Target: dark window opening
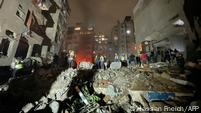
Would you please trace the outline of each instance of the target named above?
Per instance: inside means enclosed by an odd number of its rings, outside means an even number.
[[[14,38],[14,32],[10,31],[11,30],[6,30],[5,34],[9,37],[12,38]]]
[[[33,56],[39,55],[39,57],[42,49],[42,46],[38,45],[39,44],[34,44],[33,48],[32,55]]]
[[[28,42],[26,38],[22,37],[21,36],[18,46],[15,56],[15,57],[19,57],[23,59],[26,58],[27,53],[29,45],[28,46]]]
[[[0,44],[0,57],[5,56],[7,56],[7,52],[9,47],[10,41],[7,39],[3,39]]]

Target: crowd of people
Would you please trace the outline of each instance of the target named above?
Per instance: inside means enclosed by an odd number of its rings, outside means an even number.
[[[139,54],[130,54],[128,55],[124,54],[118,55],[116,52],[113,59],[112,60],[106,57],[108,56],[104,55],[95,55],[93,63],[95,64],[95,68],[98,69],[107,69],[110,65],[111,62],[121,62],[122,66],[135,65],[139,67],[149,66],[148,65],[149,63],[162,62],[166,62],[172,65],[177,65],[181,68],[184,68],[185,61],[182,53],[175,49],[176,50],[169,49],[165,49],[167,50],[162,50],[147,52],[142,52]],[[67,64],[69,68],[76,68],[77,66],[77,64],[75,60],[75,52],[71,50],[67,53],[65,57],[65,61]],[[55,58],[57,58],[56,55]]]

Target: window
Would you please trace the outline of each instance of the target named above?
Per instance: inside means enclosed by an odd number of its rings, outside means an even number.
[[[0,44],[0,57],[5,56],[7,56],[7,52],[9,47],[10,41],[7,39],[3,39]]]
[[[8,37],[13,38],[14,38],[14,33],[12,31],[8,30],[7,29],[5,33]]]
[[[16,14],[20,19],[24,20],[25,16],[24,10],[21,4],[19,4],[18,9],[16,13]]]

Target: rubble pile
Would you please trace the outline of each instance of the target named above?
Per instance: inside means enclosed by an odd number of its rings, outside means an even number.
[[[156,62],[158,63],[153,63],[149,64],[149,67],[152,68],[161,68],[168,67],[168,64],[164,62]]]
[[[79,70],[70,68],[59,73],[55,73],[54,70],[45,71],[39,72],[38,76],[41,80],[30,79],[28,82],[34,81],[38,86],[33,90],[33,94],[38,94],[34,92],[44,92],[37,96],[37,100],[31,101],[27,100],[23,107],[20,108],[23,113],[33,113],[37,112],[52,113],[59,113],[63,112],[68,113],[133,113],[137,109],[156,106],[173,105],[171,106],[181,105],[181,103],[187,102],[186,97],[192,96],[192,91],[186,89],[183,85],[187,84],[184,80],[180,80],[173,78],[168,70],[168,65],[161,63],[152,64],[151,68],[141,68],[133,66],[117,68],[110,68],[106,70],[96,70],[92,69],[93,64],[86,62],[82,62],[79,67]],[[30,97],[34,97],[34,95],[30,95]],[[49,74],[53,72],[53,75]],[[48,80],[50,83],[46,83]],[[184,82],[185,84],[180,84]],[[42,91],[45,89],[47,91]]]
[[[65,96],[67,96],[66,94],[68,91],[70,85],[72,81],[73,77],[77,76],[77,70],[75,69],[69,68],[69,69],[64,71],[58,76],[56,80],[52,85],[48,95],[47,96],[47,97],[52,99],[54,100],[58,100],[62,101],[68,97]]]
[[[72,81],[74,80],[72,80],[76,75],[77,77],[77,70],[75,69],[70,68],[62,72],[61,73],[52,84],[52,85],[50,89],[48,94],[47,95],[43,95],[40,100],[39,100],[35,102],[36,106],[32,106],[35,104],[29,103],[22,108],[22,111],[26,113],[27,112],[33,108],[34,108],[34,111],[42,110],[46,108],[48,104],[50,108],[55,108],[51,110],[54,111],[55,111],[56,108],[59,107],[59,103],[56,101],[65,101],[63,100],[67,99],[67,95],[69,88],[70,90],[69,86],[70,86]],[[52,101],[48,101],[49,98]],[[56,107],[51,107],[54,106],[57,105]]]
[[[139,68],[135,67],[121,68],[117,70],[114,70],[110,69],[96,73],[95,78],[93,85],[94,86],[94,90],[99,93],[105,94],[107,98],[105,102],[110,102],[111,99],[114,103],[124,106],[128,101],[128,95],[132,96],[131,97],[131,100],[137,102],[142,103],[140,104],[144,106],[148,106],[151,104],[146,101],[150,101],[147,95],[151,92],[156,92],[153,94],[157,94],[158,91],[162,94],[166,92],[170,92],[170,94],[178,95],[187,96],[193,96],[192,91],[186,89],[186,87],[177,83],[178,82],[172,81],[174,80],[166,71],[162,73],[157,70],[161,70],[160,71],[166,68],[167,70],[168,66],[164,63],[156,63],[158,64],[153,64],[152,68]],[[156,70],[152,69],[156,67],[158,67]]]

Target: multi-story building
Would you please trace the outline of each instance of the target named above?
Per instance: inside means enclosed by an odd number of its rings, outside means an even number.
[[[108,47],[107,46],[108,42],[108,38],[104,35],[100,33],[99,33],[94,36],[95,46],[95,53],[101,55],[107,55],[107,51]]]
[[[58,1],[49,0],[43,1],[45,0],[14,0],[10,1],[2,0],[0,4],[0,66],[9,66],[11,62],[14,57],[20,57],[24,58],[26,57],[30,57],[36,53],[40,54],[45,57],[48,50],[54,44],[51,42],[55,42],[59,45],[60,41],[63,36],[64,32],[66,32],[62,30],[67,26],[59,26],[59,24],[66,25],[66,20],[70,10],[68,4],[67,0],[61,0],[63,1],[57,0]],[[50,29],[54,29],[50,32],[45,32]],[[58,19],[60,15],[60,20]],[[55,39],[59,40],[55,41]]]
[[[163,49],[176,49],[181,52],[184,53],[184,56],[188,56],[187,53],[191,53],[194,49],[193,46],[198,47],[200,44],[200,37],[201,35],[199,23],[201,11],[200,13],[200,1],[198,0],[139,0],[136,6],[133,11],[134,15],[136,31],[136,42],[139,43],[144,42],[148,43],[144,45],[151,45],[154,46],[151,48],[157,48],[158,50]],[[147,46],[148,48],[144,50],[149,50],[149,47]]]
[[[132,19],[131,16],[126,16],[123,22],[121,24],[118,20],[117,25],[114,26],[112,30],[112,35],[111,35],[113,42],[112,40],[113,44],[113,47],[114,53],[118,53],[120,55],[128,55],[135,52],[135,41],[134,28],[134,24]]]

